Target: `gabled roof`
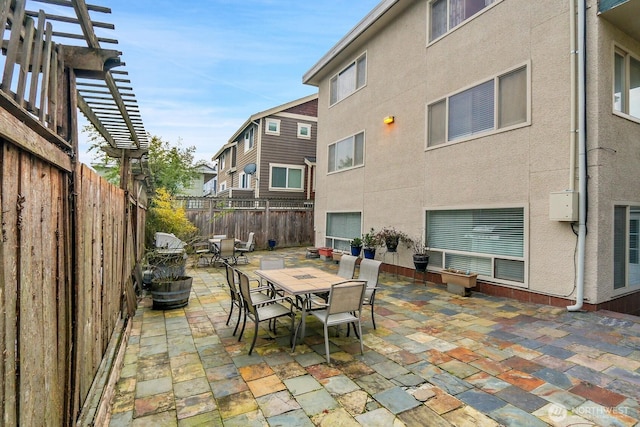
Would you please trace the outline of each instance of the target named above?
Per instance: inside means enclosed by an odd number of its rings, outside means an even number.
[[[362,40],[363,35],[373,34],[380,28],[384,26],[415,0],[383,0],[327,52],[314,66],[303,75],[302,83],[317,86],[324,75],[323,69],[343,54],[348,56],[354,50],[359,48],[362,43],[356,43]]]
[[[223,145],[213,157],[213,160],[217,158],[228,148],[236,144],[236,140],[241,133],[248,127],[250,123],[286,110],[313,100],[318,98],[318,94],[316,93],[289,102],[252,115],[245,121],[231,137],[225,145]]]

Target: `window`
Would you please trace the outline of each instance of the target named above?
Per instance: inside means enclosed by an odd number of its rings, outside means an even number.
[[[227,185],[226,181],[224,181],[220,183],[220,192],[222,192],[226,190],[227,189]]]
[[[311,137],[311,126],[310,124],[302,123],[298,123],[297,137],[303,139],[310,139]]]
[[[266,134],[275,135],[279,135],[280,133],[280,123],[281,121],[277,119],[267,119],[266,122],[266,128],[265,132]]]
[[[271,165],[270,174],[270,189],[275,190],[302,190],[303,188],[304,169],[302,166],[282,165]]]
[[[449,141],[453,141],[478,134],[500,129],[508,128],[528,121],[528,86],[527,67],[525,66],[496,77],[490,80],[431,104],[427,107],[428,139],[428,146],[435,146]]]
[[[430,33],[429,41],[433,41],[459,25],[495,2],[497,0],[435,0],[430,3]]]
[[[632,286],[636,286],[640,285],[640,206],[615,206],[614,211],[614,258],[613,256],[614,270],[613,285],[614,289],[622,289]]]
[[[255,128],[251,127],[244,132],[244,151],[246,152],[250,150],[254,147],[254,129]]]
[[[251,187],[251,175],[244,172],[239,173],[239,180],[240,188],[245,189],[250,189]]]
[[[328,162],[328,172],[335,172],[341,170],[363,165],[364,153],[364,131],[337,142],[329,145]]]
[[[426,226],[430,250],[438,255],[434,259],[440,261],[433,267],[450,268],[472,271],[490,279],[511,284],[521,284],[525,283],[524,234],[524,208],[499,208],[497,209],[439,210],[427,212]]]
[[[221,171],[225,169],[226,157],[224,153],[220,155],[219,160],[220,167],[219,170]]]
[[[616,49],[614,57],[614,70],[615,74],[614,79],[613,107],[615,111],[640,119],[640,59],[639,59],[620,49]]]
[[[361,237],[362,233],[361,228],[361,212],[346,212],[344,213],[327,213],[327,217],[326,234],[325,238],[327,247],[342,250],[350,251],[350,241],[356,237]]]
[[[366,81],[366,54],[363,54],[357,59],[332,78],[330,82],[330,105],[337,103],[365,85]]]

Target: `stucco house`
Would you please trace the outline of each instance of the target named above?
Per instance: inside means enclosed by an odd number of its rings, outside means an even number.
[[[441,270],[450,267],[479,273],[479,291],[578,310],[603,308],[636,313],[640,310],[640,66],[640,0],[383,0],[303,76],[303,82],[319,88],[318,113],[317,189],[315,207],[316,245],[347,248],[349,240],[371,229],[392,226],[412,235],[428,237],[430,250],[429,277],[437,281]],[[410,271],[412,264],[411,251],[401,248],[397,258],[378,250],[377,258]]]
[[[253,115],[246,120],[223,147],[213,157],[218,166],[218,185],[217,192],[219,197],[283,199],[313,199],[315,190],[314,186],[316,143],[318,127],[317,120],[318,94],[313,94]]]

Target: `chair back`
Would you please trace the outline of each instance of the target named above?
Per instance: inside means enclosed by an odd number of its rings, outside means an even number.
[[[273,256],[265,256],[260,259],[260,270],[264,270],[285,269],[285,260],[283,257]]]
[[[362,308],[364,293],[366,282],[359,280],[351,280],[332,285],[331,290],[329,295],[327,313],[329,315],[343,313],[357,312],[358,316]]]
[[[340,259],[339,263],[339,267],[337,275],[342,278],[347,279],[352,279],[354,275],[357,257],[351,255],[343,254]]]
[[[245,310],[248,310],[254,317],[258,322],[257,311],[253,303],[250,288],[250,280],[248,276],[244,273],[242,271],[236,270],[238,274],[240,291],[244,302]]]
[[[245,249],[249,251],[251,251],[253,250],[254,242],[254,237],[255,233],[254,232],[250,232],[249,235],[247,242],[245,244]]]
[[[226,275],[226,279],[229,287],[232,299],[240,296],[238,286],[236,280],[236,270],[232,266],[225,262]]]
[[[235,253],[235,240],[232,238],[225,238],[220,240],[220,258],[224,258],[233,257]]]
[[[358,278],[360,280],[366,281],[367,285],[367,288],[372,288],[376,287],[378,282],[379,276],[379,272],[381,264],[381,261],[366,258],[361,260]]]

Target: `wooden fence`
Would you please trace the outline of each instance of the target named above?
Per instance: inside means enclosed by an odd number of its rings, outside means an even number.
[[[0,140],[2,238],[0,245],[0,350],[4,356],[0,365],[0,394],[2,425],[73,425],[86,399],[113,333],[122,316],[125,290],[131,290],[131,272],[136,259],[142,253],[140,228],[146,211],[130,201],[125,192],[109,184],[86,166],[80,164],[70,173],[32,155],[5,140]]]
[[[274,239],[278,247],[306,246],[313,245],[314,237],[313,217],[314,213],[312,201],[304,200],[233,199],[221,198],[185,198],[178,199],[186,210],[188,219],[198,227],[200,236],[211,236],[215,234],[223,234],[245,241],[251,231],[255,233],[254,240],[256,249],[267,249],[269,240]]]
[[[105,75],[105,61],[119,54],[115,51],[103,51],[90,44],[91,48],[57,44],[53,39],[65,33],[54,32],[51,21],[56,19],[43,11],[31,12],[26,8],[26,0],[0,0],[0,39],[2,43],[0,95],[0,219],[3,228],[0,243],[0,410],[0,426],[74,426],[80,417],[89,421],[98,408],[88,396],[104,396],[96,380],[109,368],[107,350],[114,347],[112,337],[124,335],[127,313],[132,315],[137,305],[131,277],[136,262],[144,252],[144,224],[146,217],[146,195],[141,181],[134,180],[128,167],[122,167],[126,191],[108,183],[86,166],[77,163],[78,143],[78,109],[87,111],[86,103],[78,94],[78,72],[97,80]],[[91,29],[86,4],[75,2],[41,2],[73,7],[82,29]],[[88,44],[95,40],[94,34],[86,34]],[[103,9],[91,5],[93,11]]]

